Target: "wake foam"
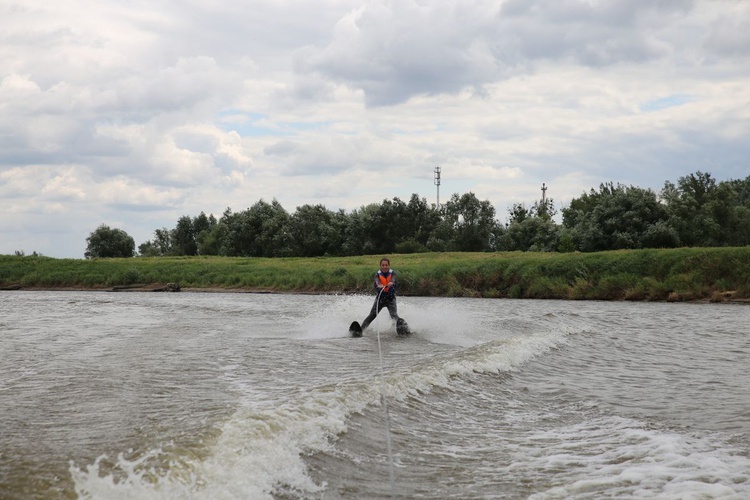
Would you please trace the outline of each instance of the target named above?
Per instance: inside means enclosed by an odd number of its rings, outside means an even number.
[[[531,477],[548,474],[548,471],[569,470],[578,472],[562,484],[530,496],[531,499],[583,497],[592,498],[599,496],[636,498],[746,498],[750,490],[750,483],[746,475],[731,471],[750,471],[750,461],[741,450],[733,450],[729,445],[717,446],[715,437],[692,436],[646,428],[643,423],[631,419],[618,417],[600,417],[583,423],[538,433],[528,437],[508,473]],[[538,482],[544,484],[544,477]]]
[[[221,425],[219,436],[202,457],[184,457],[165,456],[162,450],[154,450],[138,460],[131,460],[121,454],[116,461],[115,472],[102,466],[104,460],[102,456],[93,464],[80,469],[71,463],[70,470],[77,492],[81,498],[142,498],[146,499],[193,498],[227,499],[232,498],[273,498],[274,493],[280,490],[298,492],[303,496],[320,492],[326,486],[314,482],[308,475],[303,455],[330,450],[337,436],[347,431],[347,421],[351,415],[362,412],[369,406],[379,406],[381,402],[381,389],[366,373],[365,380],[353,380],[320,386],[281,404],[276,400],[264,400],[261,395],[249,396],[231,418]],[[436,387],[449,388],[455,378],[475,373],[495,373],[511,371],[565,341],[565,334],[561,332],[549,332],[525,337],[497,340],[445,355],[437,355],[410,368],[393,368],[384,375],[387,398],[400,400],[432,391]],[[417,325],[429,324],[432,316],[429,309],[421,315],[413,314]],[[156,460],[169,466],[156,468],[151,464]],[[340,320],[351,318],[342,314]]]

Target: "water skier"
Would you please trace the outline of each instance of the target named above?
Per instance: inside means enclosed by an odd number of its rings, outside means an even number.
[[[397,287],[396,272],[390,268],[390,261],[387,257],[383,257],[380,262],[380,269],[374,274],[374,287],[377,292],[377,295],[370,312],[361,325],[355,321],[350,325],[349,331],[352,336],[357,337],[361,337],[363,332],[377,316],[382,308],[387,308],[391,318],[396,321],[396,330],[398,335],[407,335],[411,333],[407,324],[404,319],[399,317],[397,311],[396,291]]]
[[[362,330],[365,330],[377,316],[381,309],[387,308],[391,318],[397,322],[397,329],[403,329],[405,322],[398,316],[397,309],[397,301],[396,297],[397,283],[396,274],[394,270],[390,268],[390,260],[384,256],[380,261],[380,269],[374,274],[374,288],[378,293],[369,315],[365,319],[362,324]]]

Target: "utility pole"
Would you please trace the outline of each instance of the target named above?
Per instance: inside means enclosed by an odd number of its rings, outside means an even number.
[[[542,189],[542,206],[546,206],[546,192],[547,188],[545,183],[543,183],[542,186],[541,191]]]
[[[441,168],[440,166],[436,166],[434,170],[434,183],[437,187],[437,205],[436,205],[439,210],[440,207],[439,194],[439,190],[441,182]]]

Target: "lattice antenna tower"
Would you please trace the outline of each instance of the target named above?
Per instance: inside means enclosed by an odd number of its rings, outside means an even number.
[[[537,215],[546,214],[544,215],[549,215],[548,207],[546,201],[547,200],[546,195],[547,187],[545,183],[543,183],[541,188],[542,194],[541,212]]]
[[[441,180],[441,168],[440,166],[436,166],[434,170],[434,184],[436,185],[437,193],[437,205],[436,205],[439,210],[440,206],[439,195]]]

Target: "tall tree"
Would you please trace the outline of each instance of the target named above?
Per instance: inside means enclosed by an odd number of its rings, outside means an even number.
[[[491,250],[491,236],[496,225],[494,208],[489,201],[481,201],[471,192],[460,196],[455,192],[445,206],[445,218],[454,230],[454,235],[451,247],[459,251],[486,251]]]
[[[405,232],[411,238],[421,245],[426,245],[430,235],[440,222],[441,218],[440,212],[434,205],[430,206],[425,198],[421,198],[415,193],[413,193],[408,203],[407,208],[406,221],[409,225],[409,230]]]
[[[176,255],[195,256],[198,252],[198,247],[196,241],[196,232],[193,225],[193,220],[188,216],[181,216],[178,220],[176,226],[171,232],[171,239],[172,243],[171,254]]]
[[[380,205],[372,203],[353,210],[350,215],[348,221],[345,231],[343,247],[345,255],[359,255],[385,253],[389,251],[384,245],[380,236],[380,232],[383,228],[384,221],[382,221],[380,213]]]
[[[213,214],[206,216],[203,211],[197,217],[193,219],[193,226],[195,234],[195,239],[198,255],[218,255],[220,251],[222,237],[226,228],[219,225],[217,220]]]

